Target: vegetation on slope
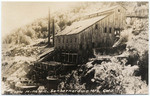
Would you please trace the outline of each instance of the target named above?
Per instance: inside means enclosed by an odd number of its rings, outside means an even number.
[[[126,51],[122,55],[128,58],[112,58],[109,60],[104,60],[100,61],[96,60],[95,61],[91,61],[72,71],[72,73],[68,74],[65,81],[61,82],[58,89],[83,90],[88,90],[93,89],[98,90],[97,93],[89,92],[87,93],[96,94],[100,94],[98,93],[105,94],[148,94],[148,38],[148,20],[146,19],[144,20],[133,20],[128,27],[131,27],[124,30],[121,34],[120,41],[114,46],[118,46],[121,44],[127,44]],[[21,28],[17,29],[3,40],[3,44],[24,44],[25,46],[17,48],[13,48],[7,51],[6,54],[3,54],[2,62],[2,73],[6,74],[10,76],[13,75],[13,76],[24,71],[21,71],[30,68],[26,66],[29,66],[33,61],[31,60],[37,60],[32,56],[40,53],[38,47],[30,46],[27,47],[26,45],[30,45],[34,40],[47,37],[48,31],[47,33],[48,18],[40,18],[35,21],[31,24],[25,26]],[[99,3],[86,3],[77,7],[73,8],[68,11],[62,12],[57,12],[52,15],[51,20],[54,18],[55,20],[55,31],[56,33],[62,30],[67,26],[71,25],[74,21],[78,21],[83,14],[84,13],[92,12],[92,11],[100,9]],[[21,56],[27,57],[22,59],[23,58],[17,59]],[[112,3],[107,5],[110,6],[115,5]],[[127,6],[131,6],[129,4],[122,3]],[[33,57],[29,61],[29,56]],[[87,94],[83,92],[82,94]],[[103,5],[103,3],[100,4]]]
[[[75,6],[74,6],[69,9],[61,11],[58,11],[51,13],[51,17],[50,21],[55,20],[55,33],[59,32],[66,28],[66,26],[70,26],[72,23],[81,19],[82,19],[82,17],[89,13],[93,12],[97,12],[96,11],[106,7],[112,6],[118,4],[115,2],[82,2]],[[9,35],[4,38],[3,43],[6,44],[23,44],[28,45],[32,43],[35,39],[44,38],[46,38],[48,34],[48,17],[44,17],[46,18],[40,18],[36,20],[32,23],[24,26],[20,28],[13,30],[12,31]],[[127,4],[124,2],[117,2],[119,3],[126,6]],[[132,2],[131,5],[135,5],[136,3]],[[52,28],[52,26],[49,27]]]
[[[148,19],[140,19],[136,18],[132,20],[134,21],[130,21],[129,25],[127,25],[127,28],[121,32],[121,35],[119,40],[115,43],[113,47],[122,46],[120,45],[126,44],[126,50],[119,56],[124,56],[122,57],[113,57],[109,60],[100,60],[90,61],[82,66],[77,69],[79,70],[75,70],[70,74],[68,74],[68,77],[64,82],[60,83],[60,89],[75,90],[73,89],[81,90],[98,90],[95,92],[90,91],[89,93],[94,94],[148,94],[148,43]],[[80,93],[85,94],[87,93],[85,91]]]
[[[72,73],[68,75],[65,81],[61,83],[60,84],[59,88],[62,89],[73,90],[97,90],[96,92],[90,91],[88,92],[91,94],[148,94],[148,43],[148,28],[147,30],[148,20],[146,19],[142,19],[144,20],[140,20],[141,26],[135,25],[130,25],[130,28],[125,29],[121,34],[120,39],[113,45],[117,46],[121,46],[122,44],[126,44],[126,49],[122,54],[117,57],[111,57],[111,59],[95,60],[90,61],[77,69],[77,70],[72,71]],[[82,92],[77,92],[81,94],[86,94],[86,92],[84,91]],[[133,27],[132,29],[132,26],[137,26],[139,27]],[[137,33],[139,34],[135,34],[135,32]],[[144,24],[145,26],[141,25]]]

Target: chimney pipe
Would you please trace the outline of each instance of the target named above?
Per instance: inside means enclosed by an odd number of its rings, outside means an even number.
[[[52,30],[53,28],[52,33],[53,31],[52,35],[53,33],[53,48],[54,46],[55,34],[55,29],[54,18],[53,21],[53,26]]]
[[[50,9],[49,7],[48,14],[48,45],[50,45]]]

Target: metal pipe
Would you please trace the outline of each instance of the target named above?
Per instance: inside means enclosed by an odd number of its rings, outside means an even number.
[[[49,7],[48,16],[48,45],[50,45],[50,9]]]
[[[55,35],[55,29],[54,18],[53,20],[53,29],[52,27],[53,31],[52,29],[53,33],[53,45],[54,47],[54,43]]]

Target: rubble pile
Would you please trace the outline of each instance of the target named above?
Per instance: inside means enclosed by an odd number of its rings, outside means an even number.
[[[75,69],[67,68],[67,71],[70,70],[72,71],[64,77],[62,82],[58,85],[58,89],[67,90],[73,90],[63,93],[57,93],[60,94],[148,94],[148,48],[148,35],[149,31],[148,27],[149,23],[147,18],[132,18],[132,20],[127,24],[126,29],[121,32],[119,40],[112,46],[111,50],[109,49],[105,50],[102,54],[98,54],[101,49],[95,51],[95,58],[90,58],[86,64],[80,65]],[[44,55],[54,50],[52,49],[46,49],[46,46],[47,40],[42,40],[45,39],[48,33],[47,28],[47,18],[41,18],[32,23],[17,30],[9,36],[8,36],[3,40],[2,59],[2,95],[6,91],[15,92],[14,85],[18,82],[20,78],[33,77],[30,70],[35,71],[32,67],[33,62],[37,60],[38,56],[46,56]],[[62,30],[66,27],[70,25],[74,22],[79,20],[83,13],[90,13],[97,10],[101,9],[102,5],[106,6],[106,4],[102,4],[96,3],[91,4],[87,3],[82,8],[82,4],[78,7],[67,12],[58,12],[59,14],[55,14],[51,17],[55,20],[55,31],[56,33]],[[39,74],[38,73],[37,77],[46,77],[48,72],[53,70],[47,70],[47,66],[44,71],[38,70]],[[38,88],[40,94],[41,94],[48,90],[43,85]],[[115,48],[123,45],[125,45],[125,48],[123,47],[124,50],[119,50]],[[111,51],[110,53],[106,54],[105,51]],[[137,7],[130,5],[127,1],[127,5],[134,7]],[[113,49],[115,54],[111,53]],[[58,75],[62,72],[58,69],[56,69],[60,71]],[[8,50],[4,47],[9,47]],[[37,42],[33,41],[37,39]],[[43,81],[45,83],[48,85],[48,83]],[[54,82],[53,85],[57,85]],[[95,89],[97,91],[91,91]],[[21,94],[20,92],[15,94]],[[62,68],[61,66],[57,68]],[[131,9],[129,6],[129,10]],[[134,11],[136,10],[131,10]],[[34,44],[31,43],[36,43]],[[50,62],[49,63],[50,66]]]
[[[32,49],[28,47],[23,47],[19,48],[15,48],[5,54],[7,54],[7,56],[28,56],[35,55],[40,52],[39,48],[37,47],[33,47]]]
[[[79,70],[72,71],[72,73],[68,75],[68,76],[64,82],[60,83],[60,88],[64,89],[79,90],[83,89],[88,90],[98,90],[98,92],[96,93],[90,93],[89,91],[89,94],[148,94],[148,85],[144,82],[141,80],[140,76],[135,76],[136,69],[137,71],[139,67],[137,65],[131,66],[130,65],[126,66],[125,64],[127,60],[124,60],[120,61],[116,58],[112,58],[111,61],[105,61],[105,60],[100,63],[97,63],[89,62],[78,69]]]
[[[39,46],[38,47],[33,44],[27,46],[23,44],[22,45],[18,45],[12,46],[13,45],[1,46],[4,47],[2,51],[3,55],[2,60],[2,81],[4,85],[3,88],[4,88],[3,90],[3,94],[9,89],[10,89],[14,90],[13,89],[15,88],[11,86],[15,84],[19,81],[19,78],[26,78],[30,77],[27,75],[31,72],[29,71],[34,69],[32,68],[34,63],[37,59],[37,55],[40,54],[42,50],[45,45]],[[40,40],[34,43],[40,42],[42,41]],[[16,91],[9,91],[13,93]],[[8,48],[9,50],[6,49]],[[31,76],[30,78],[32,78]]]

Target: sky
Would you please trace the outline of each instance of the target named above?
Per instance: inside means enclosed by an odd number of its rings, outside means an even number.
[[[64,10],[68,9],[68,8],[76,5],[78,3],[70,2],[65,3],[67,2],[2,2],[2,12],[1,16],[2,34],[1,33],[2,37],[3,37],[10,33],[11,32],[13,32],[10,30],[16,29],[20,27],[30,23],[39,18],[48,16],[48,10],[50,7],[51,12]]]

